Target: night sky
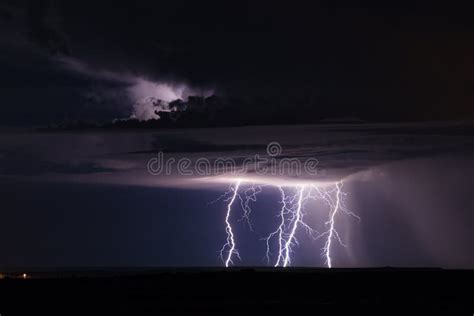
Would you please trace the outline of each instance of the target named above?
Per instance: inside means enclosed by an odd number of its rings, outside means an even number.
[[[279,158],[318,159],[323,172],[316,177],[305,174],[300,177],[306,181],[343,181],[349,209],[362,219],[339,218],[340,234],[347,247],[334,247],[333,256],[336,267],[391,266],[473,268],[474,221],[472,192],[474,141],[474,6],[468,2],[402,1],[314,1],[306,3],[265,1],[34,1],[0,1],[0,8],[0,267],[155,266],[222,266],[219,252],[227,236],[224,224],[226,200],[209,203],[219,197],[234,182],[203,184],[198,177],[154,176],[147,173],[147,161],[163,151],[168,158],[231,158],[241,163],[244,158],[264,153],[268,142],[278,142],[284,148]],[[279,192],[276,186],[266,185],[252,206],[253,232],[235,213],[232,218],[242,260],[237,265],[266,265],[264,238],[278,225]],[[205,98],[216,96],[223,104],[217,117],[211,113],[197,114],[198,127],[151,128],[144,119],[157,117],[155,101],[189,100],[194,96]],[[325,240],[311,240],[302,230],[293,256],[294,266],[326,266],[321,251]],[[309,222],[322,226],[327,219],[320,211],[309,214]],[[134,129],[107,125],[139,120]],[[88,122],[93,129],[74,129],[78,122]],[[265,116],[265,126],[245,126],[261,120]],[[207,123],[215,116],[223,124]],[[286,177],[271,179],[285,184]]]
[[[473,8],[470,2],[437,3],[433,1],[314,1],[310,3],[277,4],[272,1],[240,1],[233,3],[218,1],[1,1],[0,13],[2,54],[0,60],[3,103],[0,124],[17,125],[34,124],[38,125],[73,119],[104,120],[130,116],[131,104],[125,89],[131,84],[124,77],[129,75],[157,82],[185,84],[193,88],[195,93],[209,91],[230,97],[255,98],[259,100],[242,106],[251,116],[252,108],[261,106],[292,115],[311,115],[320,119],[348,117],[372,121],[398,121],[464,119],[473,117],[474,47],[472,42],[474,26],[470,13]]]

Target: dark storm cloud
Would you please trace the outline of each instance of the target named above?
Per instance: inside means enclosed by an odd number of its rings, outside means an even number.
[[[308,112],[322,117],[339,116],[361,116],[365,118],[403,119],[410,118],[448,118],[471,112],[467,105],[472,104],[472,96],[467,92],[473,78],[468,66],[472,63],[473,47],[466,43],[472,34],[472,24],[461,8],[451,9],[424,2],[405,4],[364,2],[354,5],[348,2],[335,5],[323,2],[308,4],[281,5],[270,2],[259,3],[245,2],[226,4],[216,1],[193,2],[179,1],[175,3],[149,1],[130,3],[114,2],[62,6],[66,27],[80,41],[75,49],[80,57],[100,67],[135,71],[156,78],[176,78],[187,80],[194,84],[217,86],[219,91],[240,95],[261,95],[270,97],[270,103],[286,103],[285,109],[306,106]],[[101,35],[92,38],[82,22],[86,15],[88,20],[86,28]]]
[[[7,63],[14,65],[8,76],[15,72],[20,78],[31,77],[37,92],[39,81],[60,80],[63,84],[49,93],[38,92],[38,98],[45,102],[65,104],[64,95],[72,95],[74,105],[64,106],[80,117],[117,117],[130,115],[130,101],[119,94],[125,87],[107,89],[111,85],[118,85],[126,74],[153,81],[192,86],[195,93],[210,89],[220,94],[250,98],[264,96],[266,107],[293,114],[320,118],[335,117],[355,117],[378,120],[447,119],[472,117],[472,93],[474,48],[471,43],[474,25],[468,14],[469,6],[439,5],[426,1],[404,2],[344,1],[335,4],[324,1],[301,4],[278,4],[270,1],[226,3],[219,1],[45,1],[7,2],[2,7],[2,23],[9,26],[5,34],[19,33],[36,48],[24,56],[9,56]],[[77,69],[65,69],[67,78],[47,79],[65,63],[58,63],[59,56],[94,71],[87,74]],[[34,76],[39,62],[31,62],[41,54],[49,56],[50,69]],[[16,91],[10,90],[9,101],[27,88],[18,84]],[[53,107],[45,112],[53,117],[64,112]],[[18,64],[35,64],[27,70],[18,71]],[[77,75],[92,86],[85,87],[76,82]],[[253,99],[245,108],[251,108],[263,102]],[[14,42],[19,37],[9,35]],[[114,76],[99,76],[105,72]],[[114,114],[114,104],[118,104]]]
[[[469,155],[474,151],[473,124],[419,124],[379,124],[272,126],[186,130],[178,129],[164,130],[147,133],[142,131],[74,133],[6,133],[1,140],[0,162],[2,166],[0,176],[26,176],[26,178],[55,179],[66,181],[102,182],[127,185],[194,186],[196,178],[203,177],[198,173],[182,178],[175,167],[170,174],[151,175],[147,170],[147,162],[162,151],[167,159],[177,161],[182,158],[190,159],[192,171],[198,158],[207,159],[212,163],[217,159],[234,159],[237,168],[241,168],[245,158],[252,158],[257,154],[261,157],[267,157],[266,146],[273,141],[279,142],[283,149],[276,159],[295,158],[301,161],[311,158],[318,159],[318,175],[304,173],[298,176],[304,179],[312,179],[332,181],[347,178],[391,162],[436,157]],[[209,176],[224,175],[212,169]],[[247,172],[251,174],[256,171],[250,166]],[[280,174],[285,179],[286,174]]]
[[[0,56],[0,88],[1,92],[0,125],[43,125],[70,119],[101,120],[129,114],[129,110],[123,102],[125,94],[121,92],[126,87],[122,83],[103,80],[98,80],[64,69],[57,60],[58,56],[64,56],[67,52],[67,40],[60,26],[57,16],[51,13],[46,9],[35,9],[44,1],[33,2],[30,8],[26,2],[9,2],[0,4],[0,40],[2,52]]]

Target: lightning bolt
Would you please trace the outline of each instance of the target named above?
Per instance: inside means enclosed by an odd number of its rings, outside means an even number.
[[[272,238],[276,235],[278,235],[278,257],[276,262],[274,266],[277,267],[283,259],[283,252],[284,232],[286,227],[285,224],[285,216],[288,212],[287,207],[287,200],[285,192],[282,186],[277,186],[281,194],[281,200],[280,202],[282,205],[280,212],[278,216],[280,219],[280,224],[277,229],[277,230],[269,234],[267,238],[263,238],[266,242],[266,257],[268,264],[270,261],[270,257],[271,253],[270,248],[270,242]]]
[[[254,184],[250,184],[248,188],[243,191],[243,194],[238,194],[238,195],[243,213],[241,220],[244,220],[247,224],[251,231],[253,231],[253,227],[250,220],[250,215],[251,211],[250,202],[256,202],[257,200],[257,194],[261,192],[262,190],[262,186]]]
[[[340,200],[341,186],[339,182],[336,185],[336,200],[335,204],[330,203],[334,206],[330,214],[330,218],[327,224],[329,224],[328,236],[323,249],[326,260],[326,264],[330,269],[332,266],[332,260],[330,254],[331,249],[331,245],[334,235],[341,245],[345,246],[340,237],[338,233],[335,229],[335,217],[339,209],[340,204]]]
[[[356,218],[360,221],[360,217],[350,211],[345,207],[343,198],[346,194],[342,192],[342,187],[343,183],[341,181],[337,182],[333,188],[329,190],[313,186],[318,195],[318,197],[324,200],[328,204],[330,208],[329,219],[325,224],[329,228],[317,237],[317,239],[321,238],[326,236],[326,240],[322,251],[322,255],[325,259],[325,264],[329,267],[327,268],[332,268],[331,248],[333,240],[336,240],[342,247],[347,247],[345,243],[341,239],[340,235],[336,229],[336,216],[339,211],[341,211],[347,214]]]
[[[283,267],[287,267],[290,262],[291,262],[290,257],[290,249],[292,244],[297,243],[297,241],[295,238],[296,228],[297,230],[298,225],[301,221],[302,214],[301,213],[302,203],[302,199],[304,190],[304,186],[302,186],[299,190],[297,208],[296,207],[295,217],[291,230],[290,235],[289,235],[284,247],[284,254]]]
[[[265,238],[267,247],[266,257],[268,262],[270,259],[270,241],[276,236],[278,236],[278,256],[274,266],[275,267],[281,266],[286,267],[291,264],[291,255],[293,246],[298,245],[298,241],[296,237],[297,231],[300,226],[306,229],[306,230],[310,236],[315,236],[318,232],[305,222],[303,208],[305,201],[310,197],[308,188],[311,188],[303,185],[298,187],[294,195],[288,195],[282,186],[278,186],[281,196],[281,201],[282,207],[279,214],[280,223],[277,229]]]
[[[227,211],[225,219],[227,237],[226,242],[222,248],[220,252],[221,259],[225,262],[225,266],[228,267],[232,263],[233,265],[232,256],[235,255],[240,259],[239,251],[236,249],[236,245],[233,232],[232,227],[230,223],[230,216],[233,203],[236,199],[241,181],[239,179],[233,188],[231,186],[231,190],[233,193],[231,197],[227,206]],[[225,261],[224,260],[224,254],[227,248],[228,249],[227,254]]]
[[[360,220],[360,218],[345,207],[344,200],[346,194],[342,190],[343,183],[340,181],[329,187],[311,184],[294,186],[275,185],[279,190],[281,198],[280,202],[281,206],[278,214],[279,222],[277,229],[264,238],[266,245],[266,259],[269,264],[272,256],[271,247],[272,240],[277,239],[277,257],[273,267],[287,267],[291,265],[291,254],[299,243],[297,237],[299,228],[303,228],[314,240],[325,238],[322,255],[328,268],[332,268],[333,259],[330,254],[333,247],[333,241],[337,241],[341,246],[346,247],[336,228],[336,218],[341,211]],[[243,214],[242,218],[251,226],[249,217],[251,210],[249,203],[257,201],[257,194],[263,190],[261,185],[252,184],[241,193],[238,192],[242,182],[238,179],[234,185],[230,185],[229,191],[223,194],[219,199],[224,198],[227,203],[226,223],[227,241],[222,248],[220,253],[226,267],[233,263],[232,256],[240,257],[236,247],[230,219],[231,208],[237,198],[239,198]],[[329,206],[329,219],[324,224],[327,228],[324,232],[320,233],[305,222],[304,218],[306,213],[305,204],[310,200],[322,200]],[[224,253],[228,253],[225,260]]]

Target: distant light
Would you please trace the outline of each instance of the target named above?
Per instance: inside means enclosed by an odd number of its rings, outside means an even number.
[[[25,273],[23,273],[22,276],[23,279],[25,279],[29,276]]]
[[[252,183],[262,185],[268,185],[288,187],[295,187],[307,185],[314,185],[318,187],[328,187],[333,186],[339,181],[341,181],[344,179],[340,179],[337,181],[333,180],[320,181],[316,181],[310,178],[303,178],[297,179],[291,178],[273,177],[257,176],[253,176],[241,175],[240,177],[236,177],[225,175],[219,175],[219,176],[196,178],[195,180],[198,181],[229,184],[237,182],[248,183]]]

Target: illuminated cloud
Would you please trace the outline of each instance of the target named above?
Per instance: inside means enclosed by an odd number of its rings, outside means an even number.
[[[197,95],[207,97],[213,94],[213,90],[207,89],[198,89],[191,87],[184,83],[155,81],[147,79],[139,75],[128,73],[122,73],[101,69],[96,69],[76,59],[68,57],[58,57],[57,59],[65,69],[96,79],[124,84],[125,86],[125,91],[128,97],[131,110],[130,117],[140,120],[159,119],[159,112],[168,112],[172,110],[167,106],[169,102],[179,99],[185,100],[191,95]]]

